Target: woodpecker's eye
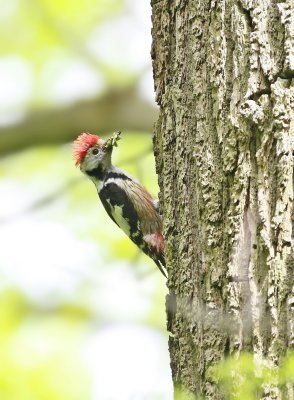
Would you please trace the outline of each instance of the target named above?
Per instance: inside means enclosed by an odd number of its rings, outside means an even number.
[[[97,155],[99,151],[97,148],[94,148],[92,151],[93,156],[94,155]]]

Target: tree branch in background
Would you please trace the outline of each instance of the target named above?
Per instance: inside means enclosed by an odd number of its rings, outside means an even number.
[[[27,147],[45,144],[55,144],[64,143],[70,141],[83,131],[89,131],[102,134],[117,130],[121,130],[152,131],[154,122],[157,117],[157,109],[146,100],[142,99],[135,88],[129,88],[119,91],[109,91],[103,96],[95,100],[79,103],[63,109],[58,109],[31,114],[25,119],[21,123],[0,129],[0,156],[23,149]]]
[[[39,209],[47,206],[61,198],[62,196],[76,185],[83,181],[83,176],[78,176],[80,177],[70,179],[58,188],[53,189],[51,192],[44,194],[39,198],[32,201],[32,203],[28,205],[19,211],[14,214],[10,215],[0,218],[0,225],[3,224],[12,222],[30,212],[34,212],[39,210]],[[136,163],[137,165],[140,160],[148,155],[152,152],[152,147],[148,148],[140,153],[122,160],[117,164],[118,166],[130,163]]]

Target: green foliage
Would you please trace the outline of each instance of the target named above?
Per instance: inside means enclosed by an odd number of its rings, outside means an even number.
[[[288,356],[284,359],[278,372],[278,375],[279,383],[282,387],[288,383],[294,384],[294,352],[289,352]]]
[[[259,359],[256,355],[255,357],[250,353],[243,353],[238,357],[233,356],[228,358],[209,370],[209,374],[212,380],[217,382],[226,400],[258,400],[262,397],[265,387],[279,387],[282,389],[289,383],[294,383],[294,354],[290,352],[281,362],[279,367],[273,367],[269,361],[265,359]]]
[[[8,289],[1,292],[0,297],[0,354],[1,358],[0,369],[0,400],[30,400],[34,399],[43,400],[78,400],[90,398],[90,392],[89,379],[86,372],[81,366],[81,360],[77,350],[77,345],[82,337],[79,327],[81,323],[81,319],[76,319],[74,324],[64,316],[58,317],[51,314],[46,315],[38,310],[16,289]],[[71,308],[70,313],[72,317],[75,312]],[[70,381],[70,385],[63,384]]]
[[[174,399],[177,400],[204,400],[203,397],[195,395],[183,387],[178,386],[175,388],[174,395]]]
[[[258,399],[262,388],[262,384],[263,380],[260,376],[256,376],[255,371],[255,366],[252,354],[243,353],[237,358],[232,357],[227,359],[214,368],[212,374],[220,384],[226,394],[227,399],[249,400]]]
[[[83,2],[66,0],[55,1],[45,0],[21,0],[18,2],[11,2],[16,4],[15,8],[11,8],[12,12],[0,23],[0,34],[3,39],[0,42],[1,55],[16,53],[30,59],[37,66],[46,61],[46,58],[42,60],[42,56],[51,54],[47,50],[55,51],[62,50],[70,44],[75,42],[71,36],[75,37],[78,35],[80,42],[96,24],[113,15],[119,11],[123,4],[122,0],[84,0]]]

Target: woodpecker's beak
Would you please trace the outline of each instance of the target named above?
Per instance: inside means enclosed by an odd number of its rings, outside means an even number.
[[[107,146],[107,147],[103,149],[104,153],[110,155],[111,155],[113,150],[113,146]]]

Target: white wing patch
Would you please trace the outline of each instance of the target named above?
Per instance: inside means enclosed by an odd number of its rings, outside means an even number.
[[[107,201],[110,207],[112,216],[118,225],[125,233],[129,238],[130,236],[130,226],[128,222],[128,220],[123,217],[123,206],[121,207],[116,205],[113,207],[108,198]]]

